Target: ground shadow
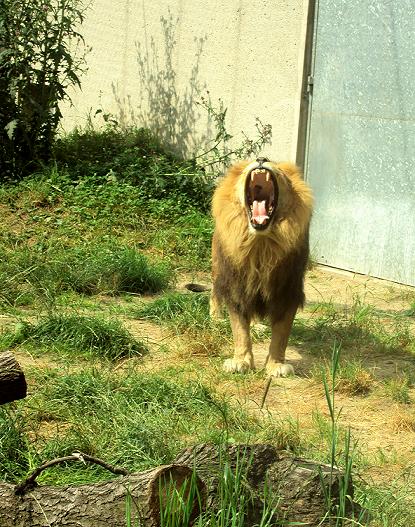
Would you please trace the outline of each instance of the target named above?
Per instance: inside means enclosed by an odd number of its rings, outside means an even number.
[[[404,372],[415,373],[415,358],[411,350],[411,344],[414,338],[408,320],[404,320],[402,325],[388,330],[382,326],[383,321],[382,317],[366,318],[362,320],[339,316],[338,312],[346,312],[349,306],[343,305],[332,317],[308,318],[298,317],[294,323],[290,339],[289,355],[294,364],[298,364],[296,372],[301,376],[307,376],[324,361],[328,363],[331,359],[334,346],[341,346],[341,361],[359,361],[364,368],[370,370],[374,377],[380,379],[388,378]]]

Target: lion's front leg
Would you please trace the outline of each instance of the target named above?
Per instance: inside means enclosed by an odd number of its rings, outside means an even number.
[[[289,364],[285,363],[285,354],[288,341],[296,311],[296,309],[287,312],[281,320],[274,321],[272,325],[272,334],[268,358],[267,357],[266,370],[268,375],[276,377],[286,377],[294,374],[294,368]]]
[[[222,307],[217,297],[215,289],[215,285],[214,284],[210,295],[209,306],[209,313],[211,318],[214,319],[218,320],[223,318],[222,311]]]
[[[234,343],[234,354],[233,358],[225,360],[224,365],[225,371],[243,373],[254,368],[254,364],[250,334],[250,320],[244,317],[231,309],[229,309],[229,313]]]

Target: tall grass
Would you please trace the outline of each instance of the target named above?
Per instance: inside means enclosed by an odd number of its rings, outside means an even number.
[[[133,248],[118,244],[106,242],[74,247],[24,247],[19,250],[0,250],[0,302],[6,305],[26,305],[38,300],[52,304],[56,296],[65,291],[72,291],[88,295],[103,294],[117,295],[123,293],[141,294],[158,292],[168,287],[174,277],[169,265],[159,261],[150,262],[146,256]]]
[[[29,344],[33,346],[49,346],[56,349],[63,348],[69,352],[74,352],[87,356],[95,356],[113,360],[134,355],[144,355],[148,350],[147,345],[133,337],[122,325],[119,321],[105,319],[101,317],[75,314],[49,314],[35,323],[20,323],[16,332],[3,336],[3,341],[10,346],[15,346],[21,344]]]
[[[236,441],[247,442],[252,434],[260,435],[264,425],[239,406],[231,405],[227,399],[196,379],[189,380],[175,370],[158,374],[132,370],[126,372],[87,368],[72,373],[64,370],[44,368],[26,371],[31,388],[30,401],[22,401],[9,411],[14,418],[12,427],[9,418],[5,413],[0,424],[2,450],[0,454],[0,480],[15,481],[30,467],[36,466],[47,460],[80,451],[104,459],[110,463],[118,464],[132,471],[138,471],[171,462],[182,448],[199,443],[210,442],[223,443],[224,414],[229,435]],[[65,469],[52,468],[40,477],[41,481],[54,484],[90,482],[106,479],[109,475],[98,467],[85,468],[72,465]]]

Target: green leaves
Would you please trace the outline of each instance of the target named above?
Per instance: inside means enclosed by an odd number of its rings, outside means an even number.
[[[31,0],[30,2],[18,0],[2,0],[0,7],[0,70],[1,74],[0,89],[0,98],[2,102],[2,109],[0,113],[0,172],[4,179],[19,179],[34,169],[39,162],[49,160],[56,131],[61,115],[58,105],[63,99],[69,99],[68,90],[69,86],[80,86],[80,75],[85,69],[85,45],[81,35],[75,30],[82,23],[84,10],[83,0]]]

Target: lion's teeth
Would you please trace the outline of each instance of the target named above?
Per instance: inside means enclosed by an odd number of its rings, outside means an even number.
[[[268,171],[266,174],[266,181],[269,182],[270,176]]]
[[[251,172],[251,180],[253,183],[254,179],[254,174],[255,173]]]

